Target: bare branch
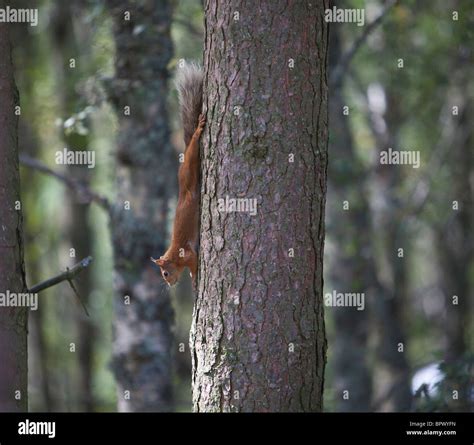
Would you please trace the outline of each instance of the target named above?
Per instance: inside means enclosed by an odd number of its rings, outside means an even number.
[[[85,304],[79,293],[72,280],[70,279],[67,280],[67,281],[77,297],[87,316],[89,316],[89,313]],[[70,270],[68,269],[67,269],[68,271]]]
[[[21,164],[28,167],[54,177],[62,182],[79,196],[84,202],[89,203],[94,202],[103,208],[108,212],[110,211],[111,207],[110,203],[107,198],[95,192],[89,188],[89,186],[74,178],[70,177],[63,173],[58,172],[52,169],[45,164],[38,160],[23,154],[20,154],[20,160]]]
[[[38,293],[61,282],[66,281],[70,281],[76,277],[79,273],[90,265],[93,259],[91,256],[88,256],[70,268],[69,267],[66,271],[59,274],[40,283],[35,285],[29,289],[29,293]]]
[[[329,81],[331,87],[335,88],[339,86],[350,63],[354,56],[373,30],[381,23],[391,8],[397,4],[400,0],[389,0],[384,6],[381,12],[372,22],[367,25],[362,33],[355,41],[349,50],[344,54],[340,58],[331,74]]]

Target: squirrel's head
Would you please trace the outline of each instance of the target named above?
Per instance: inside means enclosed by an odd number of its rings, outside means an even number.
[[[168,285],[171,286],[175,285],[182,271],[182,268],[178,267],[174,262],[162,256],[158,259],[150,258],[154,263],[160,267],[161,273],[163,278]]]

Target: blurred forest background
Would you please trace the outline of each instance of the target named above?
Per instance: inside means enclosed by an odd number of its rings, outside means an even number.
[[[474,397],[473,312],[473,116],[474,78],[472,70],[474,12],[468,0],[401,1],[344,1],[336,5],[348,8],[365,8],[365,27],[351,23],[331,24],[329,66],[330,132],[325,265],[325,292],[365,292],[365,310],[327,307],[328,351],[324,397],[326,411],[472,411]],[[29,347],[29,403],[31,411],[117,411],[117,377],[121,371],[113,344],[114,280],[127,281],[128,268],[114,270],[114,243],[121,240],[106,204],[37,169],[39,164],[89,185],[89,189],[113,202],[119,192],[116,159],[125,162],[117,146],[139,143],[134,137],[125,140],[116,112],[129,88],[109,87],[117,69],[147,70],[162,81],[155,89],[161,95],[158,111],[162,134],[156,138],[155,162],[161,163],[183,150],[173,73],[180,59],[201,61],[204,35],[202,3],[198,0],[106,1],[17,0],[14,7],[39,7],[39,26],[17,25],[10,28],[21,107],[19,141],[24,163],[21,171],[27,280],[32,285],[91,254],[95,262],[75,280],[91,316],[87,317],[67,282],[41,293],[38,310],[30,312]],[[188,278],[170,291],[173,310],[166,308],[163,332],[169,341],[168,352],[172,361],[165,404],[155,405],[156,410],[191,411],[191,362],[188,344],[193,298]],[[161,43],[145,39],[150,21],[135,18],[128,36],[139,36],[127,50],[138,58],[121,64],[116,48],[124,44],[114,24],[111,8],[131,9],[143,3],[156,3]],[[379,152],[389,148],[421,151],[421,167],[379,165]],[[55,165],[55,152],[64,148],[96,151],[96,167]],[[176,199],[176,165],[171,163],[163,188],[163,224],[170,224]],[[155,64],[153,51],[167,51]],[[156,97],[143,95],[133,99],[147,101]],[[170,152],[159,144],[167,138]],[[137,269],[150,269],[150,264],[137,265]]]

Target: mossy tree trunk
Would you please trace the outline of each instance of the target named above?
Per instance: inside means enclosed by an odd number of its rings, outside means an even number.
[[[18,92],[14,81],[10,42],[8,34],[8,24],[0,23],[0,188],[0,293],[4,294],[8,292],[16,294],[27,292],[24,269],[22,235],[22,214],[20,204],[20,187],[17,132],[18,118],[15,107],[19,104]],[[27,309],[23,307],[0,307],[0,411],[28,411],[27,381]],[[4,6],[1,0],[0,6]]]
[[[327,2],[295,2],[290,5],[285,1],[239,2],[208,0],[205,7],[206,29],[204,60],[205,71],[204,102],[207,124],[202,143],[202,181],[200,279],[197,299],[195,303],[191,341],[193,364],[193,402],[195,411],[321,411],[326,343],[324,327],[322,284],[327,155],[327,88],[326,69],[328,30],[323,18]],[[256,199],[257,213],[222,211],[222,200],[226,198]]]
[[[167,66],[173,53],[170,34],[171,6],[167,0],[108,0],[113,19],[116,48],[116,74],[110,85],[111,100],[117,111],[120,126],[117,153],[117,199],[111,221],[114,251],[116,292],[114,330],[113,365],[118,387],[118,407],[120,411],[168,411],[172,409],[172,385],[171,376],[173,339],[172,330],[174,316],[168,291],[163,284],[161,276],[149,259],[151,255],[157,256],[166,250],[168,226],[168,203],[176,193],[177,157],[171,146],[166,105],[168,73]]]

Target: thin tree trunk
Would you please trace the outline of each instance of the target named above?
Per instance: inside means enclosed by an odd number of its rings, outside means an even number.
[[[372,209],[374,232],[374,237],[379,237],[378,243],[382,246],[381,267],[385,267],[385,281],[382,285],[384,290],[374,301],[374,309],[379,335],[376,354],[380,364],[380,380],[384,382],[381,393],[388,396],[381,410],[401,412],[410,411],[412,404],[412,398],[410,380],[410,369],[407,357],[407,348],[403,308],[408,285],[407,266],[408,251],[410,246],[409,235],[405,230],[405,225],[400,212],[400,201],[396,191],[401,179],[399,166],[379,164],[375,170],[373,188]],[[372,125],[378,149],[377,156],[378,161],[380,151],[393,147],[398,147],[397,126],[401,120],[395,97],[389,89],[386,91],[387,109],[386,116],[382,113],[375,116],[384,122],[384,130],[376,131],[377,125]],[[399,256],[399,249],[403,249],[403,257]],[[373,118],[376,112],[372,110]]]
[[[168,411],[172,409],[172,385],[171,378],[173,338],[172,329],[174,316],[168,291],[150,260],[150,256],[156,256],[166,251],[168,204],[176,193],[177,157],[171,146],[166,105],[168,73],[167,66],[172,54],[172,44],[170,35],[171,5],[167,0],[109,0],[113,21],[116,46],[116,74],[110,86],[111,100],[117,111],[120,129],[117,152],[118,170],[117,188],[118,198],[111,222],[114,252],[116,297],[115,306],[113,365],[118,387],[118,410],[123,411]]]
[[[77,91],[78,83],[84,70],[85,61],[84,57],[80,58],[79,46],[74,32],[73,13],[73,4],[68,2],[59,2],[54,6],[50,25],[58,85],[62,118],[65,120],[81,110],[80,98]],[[96,329],[92,318],[86,317],[82,311],[78,311],[74,307],[73,318],[77,323],[78,377],[79,391],[77,391],[76,410],[90,412],[94,410],[93,375],[94,340],[96,336]],[[69,228],[70,248],[74,249],[76,259],[84,258],[92,253],[92,228],[89,221],[89,203],[80,202],[77,197],[72,197],[69,202],[70,210]],[[80,134],[70,128],[67,134],[63,128],[60,134],[67,149],[73,151],[80,151],[89,150],[90,134]],[[79,294],[87,307],[92,286],[92,270],[86,269],[76,283]],[[72,176],[85,183],[90,183],[91,169],[86,165],[70,165],[68,168]],[[69,61],[72,57],[76,60],[76,65],[73,69],[69,67]],[[83,122],[83,126],[87,128],[87,122]]]
[[[330,262],[329,272],[330,282],[337,292],[363,292],[365,296],[365,307],[362,311],[351,307],[335,307],[330,309],[334,314],[335,327],[334,348],[334,384],[336,399],[336,410],[345,412],[360,411],[371,411],[372,374],[368,365],[369,355],[368,337],[370,328],[369,315],[369,300],[378,291],[371,238],[370,208],[362,178],[366,176],[356,154],[349,122],[349,116],[343,114],[343,108],[348,104],[343,99],[343,81],[331,90],[329,98],[330,150],[333,160],[329,164],[328,185],[328,211],[334,249],[326,255]],[[341,46],[338,26],[333,26],[330,33],[330,46],[329,69],[334,70],[341,56]],[[344,201],[349,203],[349,208],[344,208]],[[332,292],[332,288],[325,291]]]
[[[18,135],[18,141],[19,152],[35,158],[39,157],[40,148],[38,135],[34,123],[34,117],[37,110],[33,100],[35,87],[31,77],[31,69],[41,63],[38,38],[32,32],[32,28],[27,22],[10,27],[10,36],[15,52],[15,78],[19,88],[22,92],[22,99],[29,103],[28,107],[22,109],[22,118],[19,122]],[[53,410],[53,401],[50,386],[50,369],[48,365],[48,350],[44,330],[45,323],[43,320],[48,299],[42,299],[36,310],[29,313],[28,328],[29,333],[28,352],[28,382],[30,393],[33,393],[35,386],[40,396],[36,401],[29,397],[29,411],[49,412]],[[25,248],[24,255],[28,273],[26,282],[37,283],[43,278],[40,271],[44,260],[43,255],[37,254],[37,246],[29,243],[33,237],[28,236],[37,231],[37,223],[27,219],[23,226],[24,230]],[[23,205],[27,205],[29,191],[37,191],[39,184],[37,175],[26,174],[21,177],[23,196]],[[22,0],[14,3],[20,8],[27,8],[29,2]],[[29,250],[28,245],[32,246]]]
[[[326,82],[327,26],[323,19],[326,2],[294,2],[290,7],[286,1],[241,2],[209,0],[206,5],[205,74],[204,102],[208,122],[202,145],[202,201],[199,293],[195,304],[191,340],[193,364],[193,401],[195,411],[321,411],[326,345],[323,312],[322,278],[327,154],[327,86]],[[220,211],[219,206],[226,197],[257,200],[257,215]]]
[[[15,113],[15,107],[19,102],[19,95],[14,81],[10,42],[8,35],[8,24],[0,23],[0,188],[0,251],[0,293],[23,293],[27,291],[24,269],[22,233],[22,212],[18,205],[20,201],[20,188],[17,131],[18,117]],[[0,307],[0,411],[28,411],[27,379],[27,307]]]
[[[473,214],[473,196],[470,181],[472,169],[472,152],[473,142],[471,120],[472,108],[469,103],[464,103],[459,118],[460,123],[458,131],[452,145],[451,156],[447,159],[451,173],[452,188],[448,191],[451,201],[457,201],[458,206],[457,210],[451,210],[452,214],[447,217],[447,222],[436,230],[436,245],[439,267],[440,286],[445,297],[446,313],[446,319],[443,324],[445,337],[445,360],[451,369],[460,369],[467,377],[466,366],[468,349],[467,337],[472,318],[472,295],[470,291],[469,272],[472,263],[474,247],[472,230]],[[462,378],[454,373],[455,377],[448,376],[448,385],[451,390],[458,390],[459,398],[450,401],[449,405],[456,411],[469,411],[470,401],[470,385],[468,377]]]

